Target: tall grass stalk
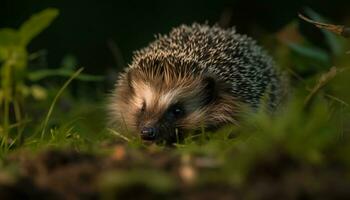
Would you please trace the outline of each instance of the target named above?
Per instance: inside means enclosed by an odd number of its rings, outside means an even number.
[[[46,116],[42,128],[43,126],[41,134],[41,139],[43,139],[46,131],[47,125],[52,114],[52,113],[57,101],[67,87],[74,79],[78,77],[80,73],[85,69],[83,68],[81,68],[75,72],[64,84],[60,89],[54,98],[52,103],[51,104],[48,112]]]
[[[12,63],[12,59],[9,59],[3,64],[2,69],[2,83],[1,81],[2,86],[4,101],[3,123],[3,129],[1,137],[1,148],[6,149],[7,147],[8,138],[10,130],[10,107],[12,96],[12,89],[11,80],[12,72],[11,74]]]

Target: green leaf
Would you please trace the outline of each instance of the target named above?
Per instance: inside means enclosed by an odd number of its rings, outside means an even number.
[[[61,67],[61,69],[53,70],[48,69],[46,70],[42,70],[31,72],[29,72],[28,76],[29,80],[34,81],[38,81],[42,79],[54,76],[70,77],[74,72],[73,70],[62,69]],[[85,74],[81,74],[75,79],[82,81],[102,81],[104,78],[102,76],[98,76]]]
[[[327,43],[333,54],[334,55],[339,55],[343,52],[343,48],[341,44],[340,37],[339,37],[335,34],[334,34],[329,31],[324,29],[320,29],[324,35]],[[307,14],[311,19],[316,21],[328,23],[328,20],[327,20],[319,14],[313,10],[309,8],[306,8],[305,11]]]
[[[329,56],[324,50],[314,47],[303,45],[298,44],[294,43],[287,43],[288,47],[292,49],[295,52],[301,55],[318,61],[322,63],[327,64],[330,62],[330,58]]]
[[[59,13],[58,9],[50,8],[48,8],[41,12],[34,15],[28,20],[22,24],[19,30],[19,32],[21,36],[21,44],[26,45],[36,36],[51,24],[53,20],[57,17]]]
[[[3,60],[7,59],[8,55],[8,51],[7,48],[1,47],[0,45],[0,62],[5,61]]]
[[[16,47],[9,48],[7,62],[11,62],[13,67],[16,69],[16,73],[15,76],[19,76],[22,71],[26,68],[27,64],[27,57],[28,57],[26,49],[22,46],[14,46]]]
[[[0,89],[0,104],[1,106],[4,98],[4,96],[3,91]],[[0,129],[1,130],[1,126]],[[2,131],[0,131],[0,132],[1,132]]]
[[[18,46],[20,43],[20,37],[17,31],[13,29],[7,28],[2,28],[4,29],[0,29],[0,47]]]

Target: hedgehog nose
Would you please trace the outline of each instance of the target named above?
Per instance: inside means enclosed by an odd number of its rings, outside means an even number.
[[[141,132],[141,138],[144,140],[154,140],[156,137],[156,132],[155,128],[150,127],[146,127],[142,129]]]

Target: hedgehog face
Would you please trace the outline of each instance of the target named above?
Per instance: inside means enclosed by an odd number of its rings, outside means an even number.
[[[140,133],[142,139],[160,141],[173,142],[179,139],[181,140],[186,132],[196,129],[204,119],[200,119],[207,115],[207,111],[204,107],[211,97],[204,83],[200,83],[202,80],[192,77],[187,77],[186,83],[182,83],[180,80],[169,82],[157,78],[150,80],[148,76],[147,81],[136,77],[138,75],[133,75],[130,86],[133,94],[130,96],[129,107],[135,107],[135,109],[131,115],[131,123],[136,131]]]
[[[193,132],[202,128],[215,127],[226,123],[235,122],[233,114],[236,108],[233,98],[229,93],[227,86],[216,79],[206,74],[186,71],[186,66],[170,64],[162,61],[162,65],[141,65],[129,69],[119,80],[111,106],[113,120],[116,120],[125,124],[128,129],[139,134],[143,140],[164,141],[171,143],[181,139],[189,132]]]

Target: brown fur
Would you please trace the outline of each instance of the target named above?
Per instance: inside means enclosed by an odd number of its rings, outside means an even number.
[[[206,84],[205,80],[209,76],[204,72],[195,72],[191,71],[193,68],[191,63],[176,63],[174,59],[170,57],[159,62],[155,59],[147,60],[140,60],[137,67],[131,68],[121,76],[111,99],[110,107],[112,123],[122,126],[126,125],[128,131],[137,132],[141,123],[143,126],[154,123],[160,119],[169,106],[179,101],[184,102],[185,109],[188,114],[183,118],[176,122],[176,127],[189,131],[196,130],[202,127],[217,127],[223,124],[232,123],[236,123],[235,113],[239,112],[240,107],[235,99],[227,90],[227,85],[214,77],[209,77],[215,80],[215,88],[216,92],[215,99],[208,104],[203,105]],[[141,110],[145,99],[146,99],[145,113],[147,113],[139,123],[137,117]]]

